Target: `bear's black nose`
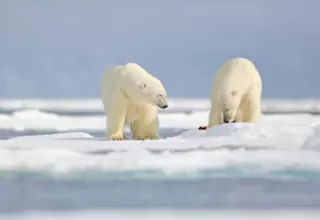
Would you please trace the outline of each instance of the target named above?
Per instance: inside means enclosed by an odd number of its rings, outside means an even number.
[[[235,120],[233,118],[232,120],[224,119],[224,121],[222,122],[227,123],[235,123]]]
[[[160,107],[163,109],[164,109],[168,107],[168,105],[165,105]]]

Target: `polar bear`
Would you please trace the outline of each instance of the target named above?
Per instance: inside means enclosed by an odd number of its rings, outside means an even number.
[[[101,94],[104,110],[107,116],[106,129],[106,135],[109,140],[124,140],[125,138],[123,131],[125,124],[129,127],[132,133],[133,140],[159,139],[158,129],[159,131],[158,108],[164,109],[168,107],[166,90],[160,80],[153,76],[138,64],[134,63],[126,63],[128,64],[114,66],[105,72],[102,77],[101,88]]]
[[[260,105],[262,92],[262,84],[260,75],[254,64],[249,60],[245,58],[234,58],[227,61],[220,67],[216,73],[211,90],[211,107],[209,115],[209,119],[208,128],[218,124],[238,122],[255,122],[260,119],[261,109]]]

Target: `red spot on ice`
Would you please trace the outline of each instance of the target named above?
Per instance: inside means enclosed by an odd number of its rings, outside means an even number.
[[[197,129],[200,130],[207,130],[209,128],[206,126],[201,126]]]

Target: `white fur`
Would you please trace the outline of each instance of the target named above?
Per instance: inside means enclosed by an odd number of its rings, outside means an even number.
[[[224,63],[218,70],[215,76],[211,92],[211,108],[210,110],[208,127],[211,127],[215,125],[225,123],[226,121],[231,122],[255,122],[260,119],[261,111],[260,105],[262,92],[262,84],[260,75],[253,63],[247,59],[243,58],[234,58]]]
[[[159,139],[159,123],[157,114],[158,112],[157,107],[164,108],[168,107],[167,100],[167,95],[164,87],[160,81],[149,73],[139,65],[135,63],[128,63],[124,65],[119,65],[111,68],[103,74],[101,86],[101,93],[104,110],[107,116],[106,131],[107,138],[113,140],[124,140],[125,138],[123,132],[125,125],[128,125],[132,133],[132,138],[137,140],[152,139]]]

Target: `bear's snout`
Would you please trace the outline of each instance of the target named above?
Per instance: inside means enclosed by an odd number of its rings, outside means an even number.
[[[168,106],[167,100],[165,96],[159,94],[158,96],[157,94],[156,100],[157,106],[163,109],[167,108]]]

